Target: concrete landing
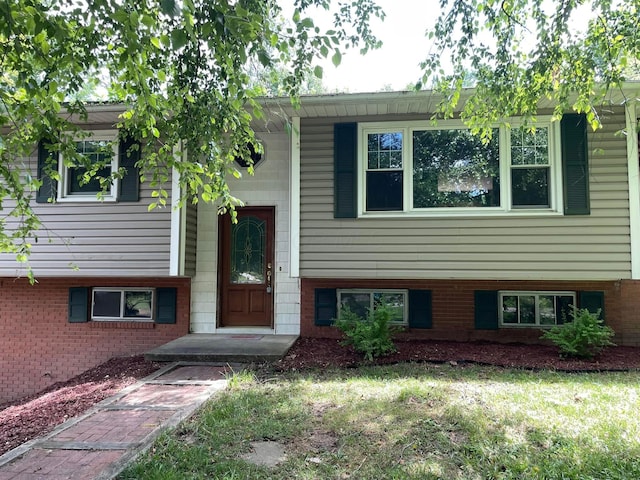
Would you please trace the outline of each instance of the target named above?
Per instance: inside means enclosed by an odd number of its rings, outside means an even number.
[[[285,355],[298,338],[296,335],[242,334],[190,334],[153,349],[145,354],[145,358],[152,361],[173,362],[181,361],[186,362],[217,362],[238,363],[267,362],[276,361]]]

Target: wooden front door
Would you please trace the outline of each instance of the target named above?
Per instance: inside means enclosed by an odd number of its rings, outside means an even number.
[[[233,224],[230,215],[224,215],[219,220],[220,242],[219,275],[220,295],[219,326],[226,327],[249,326],[264,326],[271,327],[273,323],[273,286],[274,228],[274,207],[247,207],[237,209],[237,223]]]

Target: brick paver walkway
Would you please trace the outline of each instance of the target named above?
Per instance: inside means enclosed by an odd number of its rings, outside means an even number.
[[[102,402],[80,417],[68,421],[43,438],[37,439],[0,456],[0,480],[88,480],[111,479],[121,471],[164,430],[174,426],[188,417],[205,401],[217,392],[225,388],[229,367],[206,365],[184,365],[177,363],[172,364],[115,396]]]

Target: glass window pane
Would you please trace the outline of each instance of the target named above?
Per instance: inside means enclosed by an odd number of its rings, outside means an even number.
[[[374,309],[381,305],[384,305],[390,313],[390,321],[394,323],[404,323],[405,299],[405,294],[401,292],[394,293],[376,292],[374,294]]]
[[[382,169],[389,169],[391,164],[391,152],[380,152],[379,157],[380,158],[379,163],[379,168]]]
[[[95,194],[101,191],[100,181],[97,177],[108,178],[111,174],[111,168],[110,163],[112,159],[113,151],[110,142],[104,141],[87,141],[76,142],[76,151],[87,159],[89,164],[95,164],[99,162],[105,164],[109,164],[99,169],[95,175],[87,182],[83,177],[88,170],[86,166],[70,167],[68,170],[67,187],[67,194]]]
[[[403,210],[403,171],[368,171],[366,174],[366,211],[390,211]]]
[[[88,182],[84,180],[83,176],[87,171],[87,169],[83,167],[72,167],[68,169],[68,177],[67,181],[68,185],[68,194],[90,194],[94,195],[101,191],[100,181],[98,177],[106,178],[111,175],[111,167],[100,168],[97,172]]]
[[[541,325],[554,325],[556,322],[555,301],[555,296],[551,295],[541,295],[538,297],[539,301],[539,320]]]
[[[368,169],[375,169],[379,168],[379,152],[375,151],[376,152],[368,152]]]
[[[519,303],[520,323],[523,324],[536,324],[535,307],[535,296],[527,296],[518,296]]]
[[[120,318],[121,296],[121,291],[109,291],[93,290],[93,317],[103,317]]]
[[[502,313],[503,323],[508,324],[518,324],[518,308],[517,296],[510,295],[508,296],[503,296],[502,307]]]
[[[413,177],[413,200],[415,208],[454,207],[494,207],[500,205],[499,186],[499,132],[495,130],[491,141],[487,145],[467,130],[460,130],[437,130],[417,131],[413,132],[413,156],[414,160]]]
[[[131,318],[146,318],[148,319],[152,318],[152,291],[125,291],[125,306],[124,317]]]
[[[352,312],[356,314],[362,318],[366,318],[371,304],[371,294],[367,292],[342,292],[340,298],[341,303],[340,308],[348,308]]]
[[[402,132],[392,132],[388,133],[367,134],[367,156],[369,169],[375,169],[402,168],[402,159],[403,137]]]
[[[549,181],[549,168],[514,168],[512,171],[512,205],[515,207],[550,207]]]
[[[265,276],[266,222],[258,218],[251,216],[246,217],[239,217],[236,224],[232,224],[231,239],[231,266],[230,271],[231,279],[231,283],[238,284],[259,284],[264,283]]]
[[[576,303],[573,296],[566,295],[556,296],[556,322],[559,324],[567,323],[573,320],[572,314],[573,310],[572,306]]]
[[[548,127],[541,127],[532,132],[525,128],[512,129],[511,134],[511,165],[549,165],[548,142]]]

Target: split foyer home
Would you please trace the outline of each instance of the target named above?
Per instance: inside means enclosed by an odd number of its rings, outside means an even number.
[[[304,96],[299,109],[292,109],[288,99],[264,99],[268,120],[254,125],[265,152],[255,159],[255,175],[231,181],[232,192],[245,202],[235,225],[208,203],[147,211],[152,198],[150,186],[138,180],[135,154],[129,152],[126,139],[113,147],[111,169],[126,166],[129,174],[114,183],[104,199],[95,198],[99,185],[78,183],[79,172],[57,159],[61,182],[48,180],[42,166],[49,152],[41,145],[26,162],[44,181],[35,206],[43,224],[30,260],[38,282],[31,287],[12,255],[0,254],[0,403],[34,392],[115,356],[140,353],[189,333],[265,334],[339,337],[332,323],[344,305],[360,313],[385,304],[393,314],[393,322],[404,327],[403,338],[537,342],[543,329],[564,322],[571,305],[598,311],[615,332],[617,344],[640,345],[640,189],[636,101],[640,84],[631,84],[611,97],[611,104],[601,110],[603,128],[593,132],[582,115],[567,113],[561,121],[552,121],[553,105],[542,100],[535,130],[524,128],[517,117],[495,127],[490,142],[483,143],[458,120],[430,121],[439,99],[432,91]],[[91,106],[85,128],[93,134],[76,145],[86,156],[98,155],[100,142],[119,138],[114,126],[123,108],[116,105]],[[167,187],[174,199],[180,187],[175,177]]]

